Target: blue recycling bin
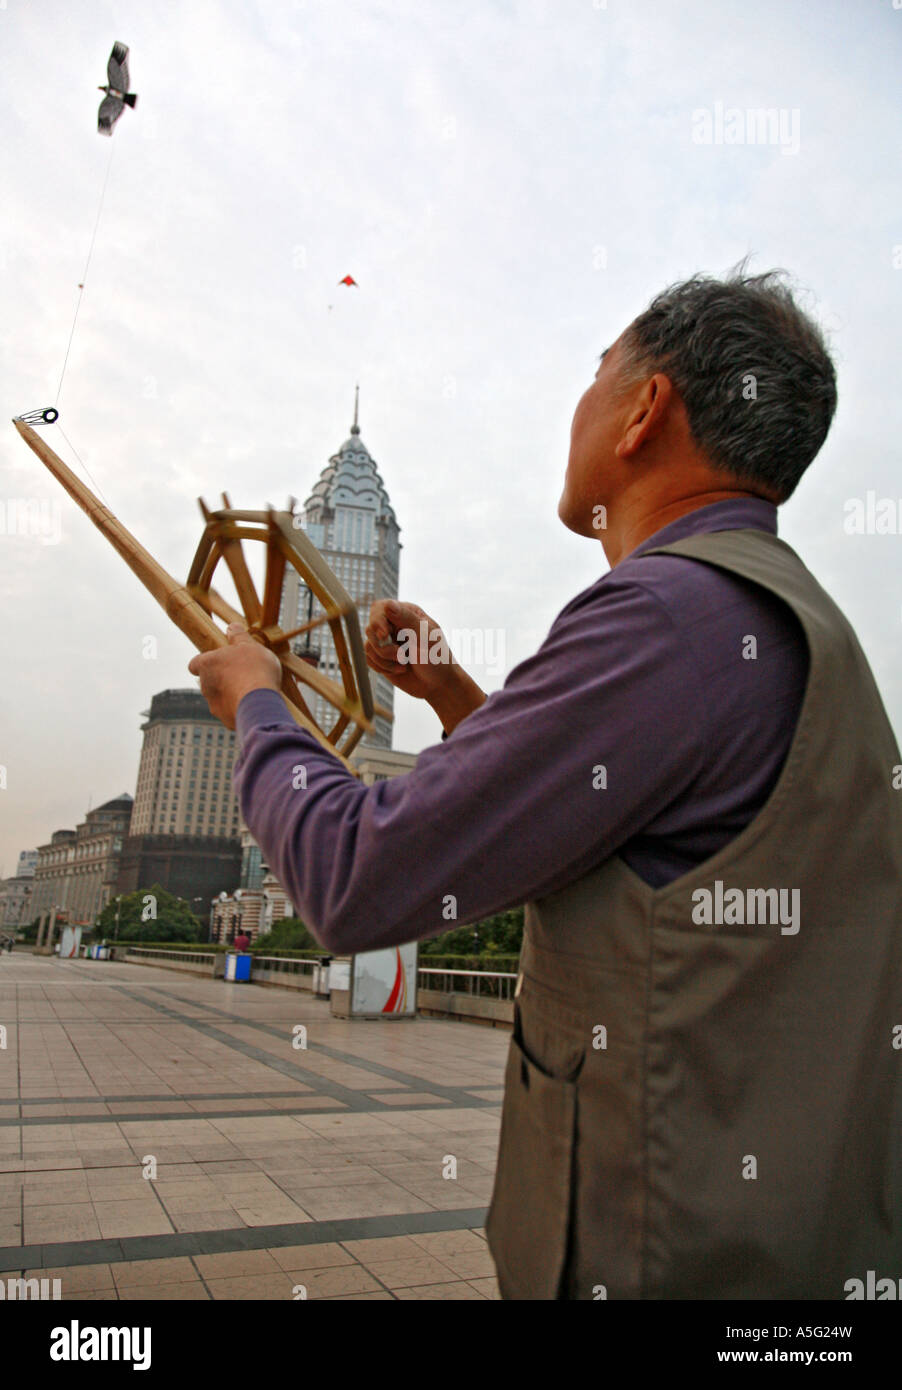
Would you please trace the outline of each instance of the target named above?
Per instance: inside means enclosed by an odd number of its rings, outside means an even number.
[[[252,957],[250,953],[237,953],[229,952],[226,956],[226,961],[224,978],[228,981],[238,982],[250,980]]]

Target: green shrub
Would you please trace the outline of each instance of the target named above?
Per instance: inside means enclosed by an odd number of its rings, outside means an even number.
[[[420,952],[419,963],[420,967],[448,970],[491,971],[516,974],[519,966],[519,957],[498,955],[487,956],[465,956],[448,954],[438,955],[428,955]]]
[[[521,906],[495,915],[480,922],[452,929],[419,944],[421,960],[424,965],[429,963],[424,957],[441,956],[467,956],[478,960],[487,955],[491,957],[492,966],[500,956],[519,956],[522,944],[524,920],[524,911]],[[475,965],[467,968],[480,968]]]
[[[134,944],[148,944],[178,942],[200,943],[205,931],[200,921],[191,911],[186,901],[169,892],[157,882],[147,888],[140,888],[131,893],[121,895],[118,902],[114,899],[105,906],[91,934],[92,939],[116,942],[128,941]]]
[[[271,930],[258,938],[254,945],[253,949],[264,954],[276,954],[286,950],[322,954],[324,950],[306,925],[298,917],[287,917],[273,923]]]

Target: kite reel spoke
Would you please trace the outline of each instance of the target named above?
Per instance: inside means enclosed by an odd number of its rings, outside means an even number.
[[[263,630],[268,630],[278,622],[286,564],[286,558],[278,542],[279,532],[270,519],[268,527],[269,533],[266,558],[266,567],[264,585],[264,593],[260,623]]]
[[[204,590],[198,587],[193,591],[196,598],[211,616],[216,616],[223,620],[226,624],[247,622],[244,615],[225,601],[214,589]]]
[[[221,543],[221,553],[232,575],[249,627],[259,625],[262,609],[253,580],[249,572],[240,540],[229,538]]]
[[[205,526],[185,588],[206,613],[224,623],[242,622],[252,636],[276,654],[282,666],[282,692],[296,720],[346,758],[366,731],[372,729],[374,715],[391,719],[390,712],[374,705],[356,606],[302,529],[296,527],[293,498],[287,511],[250,511],[233,508],[227,493],[222,494],[223,508],[213,512],[200,500]],[[284,579],[291,565],[324,612],[299,625],[283,631],[279,624]],[[291,648],[293,639],[328,623],[340,673],[340,680],[333,679]],[[266,548],[262,602],[245,556],[243,541],[261,542]],[[211,586],[219,560],[226,562],[241,608],[237,608]],[[316,695],[335,709],[337,717],[329,729],[315,722],[311,701]]]

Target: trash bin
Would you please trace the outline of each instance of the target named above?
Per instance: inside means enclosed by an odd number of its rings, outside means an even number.
[[[331,962],[329,968],[329,983],[331,1012],[334,1017],[347,1018],[350,1014],[351,956],[334,958]]]
[[[227,952],[226,957],[224,977],[227,981],[237,982],[250,981],[252,957],[250,953]]]
[[[330,997],[329,969],[332,959],[332,955],[322,955],[313,969],[313,988],[315,997],[326,998]]]

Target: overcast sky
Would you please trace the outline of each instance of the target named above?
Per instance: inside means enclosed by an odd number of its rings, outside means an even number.
[[[0,470],[3,682],[0,686],[0,871],[13,874],[19,852],[82,820],[87,808],[136,787],[142,713],[157,690],[196,685],[186,668],[194,650],[4,420],[54,401],[105,176],[110,176],[59,405],[47,441],[81,473],[70,440],[114,512],[174,575],[185,578],[202,529],[197,496],[251,508],[307,496],[328,458],[348,435],[358,380],[362,438],[379,465],[402,530],[401,591],[446,626],[503,632],[505,672],[534,649],[563,605],[608,568],[600,544],[569,534],[556,518],[573,410],[606,347],[662,286],[699,270],[719,274],[750,252],[754,269],[787,268],[828,333],[839,372],[839,407],[829,440],[781,517],[781,531],[844,609],[861,637],[898,734],[902,727],[900,535],[847,535],[849,499],[902,496],[898,465],[902,215],[899,175],[902,12],[889,0],[493,0],[239,0],[113,3],[89,0],[0,0]],[[128,44],[137,109],[124,112],[111,143],[96,134],[97,92],[114,39]],[[783,114],[782,138],[766,145],[718,141],[717,106]],[[440,732],[429,709],[396,695],[395,747],[418,752]],[[8,503],[22,497],[45,505],[45,535],[8,534]],[[501,686],[504,673],[472,670],[486,689]],[[701,110],[711,114],[712,142],[700,144]],[[349,272],[360,288],[336,285]]]

